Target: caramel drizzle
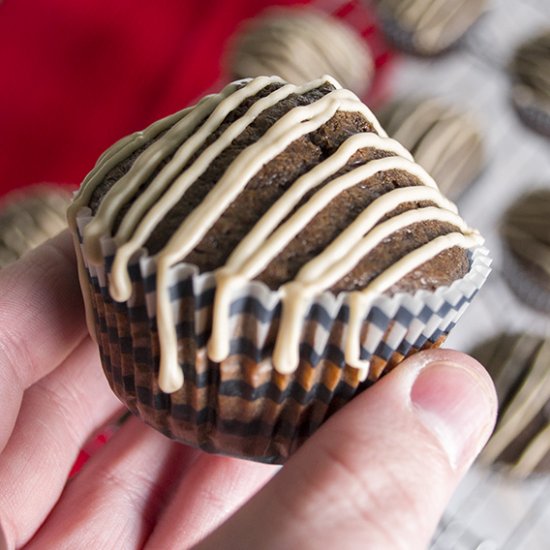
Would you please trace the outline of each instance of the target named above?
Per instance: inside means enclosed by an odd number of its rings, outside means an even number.
[[[345,353],[347,363],[366,372],[369,364],[360,360],[359,329],[372,297],[387,289],[405,275],[444,250],[455,246],[470,247],[480,243],[480,235],[466,227],[457,214],[454,205],[441,196],[435,183],[400,144],[388,138],[368,108],[329,76],[301,86],[284,85],[257,101],[233,123],[188,166],[187,162],[232,110],[271,83],[281,82],[277,77],[260,77],[235,90],[235,84],[184,113],[172,127],[140,156],[126,175],[109,190],[95,216],[84,231],[83,251],[94,261],[100,261],[100,237],[110,232],[119,209],[132,197],[151,174],[150,162],[159,162],[170,152],[175,154],[126,213],[114,238],[118,246],[112,268],[109,289],[114,300],[124,301],[130,298],[132,290],[128,269],[129,260],[145,243],[157,225],[217,156],[263,112],[291,94],[302,94],[329,82],[335,89],[309,105],[295,107],[276,121],[257,142],[241,151],[200,205],[187,217],[155,258],[157,269],[157,321],[161,352],[159,387],[169,394],[183,385],[183,374],[179,365],[176,330],[168,291],[171,269],[188,255],[262,167],[286,149],[294,140],[316,130],[332,118],[337,111],[360,112],[370,122],[376,132],[357,134],[347,139],[334,154],[297,180],[256,224],[231,255],[226,264],[215,272],[216,286],[212,333],[207,348],[209,359],[222,362],[229,354],[229,308],[234,291],[252,279],[272,261],[307,223],[342,191],[383,171],[404,170],[419,179],[423,185],[397,189],[372,202],[356,220],[318,256],[302,267],[295,280],[283,285],[279,291],[283,309],[273,357],[273,365],[281,373],[293,372],[299,364],[298,349],[303,319],[314,296],[331,286],[357,265],[361,258],[392,233],[411,224],[426,220],[439,220],[451,223],[461,231],[437,238],[404,257],[369,284],[364,290],[349,294],[351,320]],[[72,210],[73,217],[91,195],[93,189],[106,173],[121,160],[120,149],[138,149],[132,139],[105,156],[84,184],[86,188]],[[343,167],[354,153],[364,147],[374,147],[394,155],[362,165],[322,186],[323,182]],[[376,225],[386,215],[402,203],[421,200],[433,202],[438,206],[409,211]],[[312,189],[313,195],[291,215],[301,198]]]

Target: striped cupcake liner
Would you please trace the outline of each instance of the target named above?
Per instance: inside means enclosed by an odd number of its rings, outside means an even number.
[[[219,363],[207,359],[206,345],[211,329],[215,282],[213,273],[200,274],[195,266],[183,263],[172,268],[169,289],[176,324],[179,347],[179,360],[185,380],[182,388],[169,395],[158,388],[159,344],[156,320],[156,263],[143,249],[134,256],[129,269],[133,290],[130,300],[120,304],[111,299],[108,286],[116,245],[112,239],[104,238],[101,243],[104,261],[98,266],[86,263],[102,364],[112,389],[131,411],[167,436],[208,451],[273,463],[282,463],[333,413],[409,355],[420,350],[439,346],[488,277],[490,261],[486,248],[478,247],[471,251],[471,269],[465,277],[433,292],[419,291],[414,294],[381,295],[373,303],[364,320],[361,333],[361,360],[370,360],[371,367],[368,378],[362,381],[358,370],[346,365],[343,351],[349,312],[346,292],[335,296],[328,292],[318,294],[304,321],[300,344],[300,364],[294,373],[280,374],[272,367],[271,358],[281,312],[279,295],[260,282],[251,282],[233,295],[230,313],[230,355]],[[77,219],[79,235],[91,219],[89,209],[83,209]]]

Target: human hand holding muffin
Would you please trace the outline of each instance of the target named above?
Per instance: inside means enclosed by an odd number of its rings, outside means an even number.
[[[0,398],[3,405],[0,420],[0,518],[4,547],[53,548],[71,547],[184,548],[197,544],[199,548],[212,548],[425,547],[451,492],[488,437],[493,425],[496,406],[492,386],[481,366],[465,356],[451,351],[425,351],[409,358],[334,415],[289,459],[283,468],[209,454],[172,442],[132,417],[68,484],[67,477],[82,443],[120,409],[100,370],[96,348],[87,335],[72,249],[66,233],[0,271]]]
[[[132,412],[167,436],[210,452],[281,464],[331,415],[412,353],[439,346],[487,278],[489,261],[482,237],[459,217],[456,206],[443,196],[434,180],[399,142],[389,138],[367,106],[328,75],[298,86],[274,76],[236,81],[199,102],[117,142],[103,154],[85,179],[68,212],[90,332],[98,343],[102,365],[113,390]]]
[[[132,417],[68,484],[66,479],[81,444],[119,409],[98,371],[97,355],[84,327],[73,262],[65,234],[0,273],[4,338],[5,412],[1,437],[0,485],[5,495],[0,515],[6,545],[31,547],[118,546],[121,540],[128,547],[309,547],[365,544],[372,547],[424,546],[452,490],[485,442],[495,420],[494,391],[481,366],[456,352],[417,351],[438,346],[484,281],[489,270],[480,235],[466,225],[432,179],[400,144],[388,138],[368,108],[329,76],[297,87],[272,76],[232,83],[222,91],[115,144],[101,158],[85,180],[69,214],[90,334],[95,337],[109,385],[128,407],[156,429],[193,447],[173,443]],[[207,454],[195,448],[267,462],[287,462],[283,469]]]

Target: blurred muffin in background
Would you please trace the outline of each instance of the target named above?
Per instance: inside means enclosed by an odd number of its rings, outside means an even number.
[[[471,113],[446,104],[436,99],[398,100],[386,107],[379,113],[379,120],[390,136],[398,141],[411,151],[416,161],[434,177],[444,195],[456,200],[482,172],[485,160],[482,134],[478,122]]]
[[[503,274],[512,289],[524,303],[540,311],[550,313],[550,188],[542,188],[530,191],[524,194],[512,204],[503,216],[501,228],[504,248],[503,261]]]
[[[242,78],[266,75],[276,75],[293,84],[302,84],[326,74],[333,76],[345,87],[362,96],[368,89],[374,73],[372,57],[367,44],[357,31],[340,20],[314,9],[301,7],[289,8],[276,7],[266,10],[258,17],[245,22],[235,35],[229,48],[226,63],[230,78]]]
[[[29,251],[60,232],[67,227],[66,210],[71,198],[71,194],[66,188],[51,184],[40,184],[12,192],[0,199],[0,269],[23,256],[28,251]]]
[[[512,87],[512,99],[520,117],[531,128],[544,135],[550,136],[550,28],[544,32],[525,42],[515,52],[510,68],[513,82]]]
[[[495,431],[480,457],[480,462],[486,465],[501,464],[505,465],[513,475],[524,478],[532,474],[550,471],[550,339],[526,334],[509,334],[503,333],[479,345],[472,353],[488,370],[495,383],[499,402],[499,415]]]
[[[455,45],[484,12],[487,5],[487,0],[374,0],[382,29],[391,42],[400,49],[406,52],[424,56],[433,56],[441,53]]]

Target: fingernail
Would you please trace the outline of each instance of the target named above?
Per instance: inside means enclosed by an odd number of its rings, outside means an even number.
[[[422,423],[438,440],[443,450],[447,453],[450,465],[456,470],[470,465],[486,442],[494,425],[496,413],[496,400],[492,384],[479,370],[468,364],[456,364],[449,362],[435,362],[425,366],[419,373],[412,387],[411,398],[415,412]]]

